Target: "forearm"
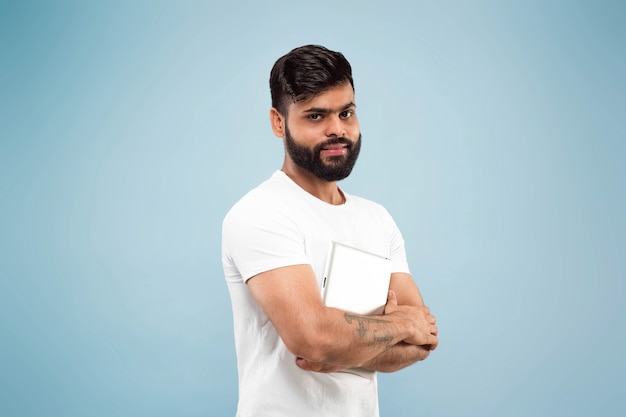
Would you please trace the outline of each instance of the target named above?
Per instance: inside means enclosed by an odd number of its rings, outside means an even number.
[[[434,318],[430,316],[428,308],[423,306],[397,306],[394,292],[390,292],[390,297],[383,316],[362,316],[336,309],[323,307],[324,311],[316,314],[315,325],[304,334],[300,333],[301,337],[295,338],[292,345],[284,339],[290,351],[298,356],[310,362],[321,363],[334,367],[361,367],[401,342],[417,346],[431,344],[434,348],[437,342]],[[381,369],[397,367],[399,369],[419,359],[421,354],[407,349],[398,349],[396,354],[390,353],[387,360],[374,364]]]
[[[385,372],[394,372],[427,358],[430,353],[429,346],[418,346],[400,342],[362,365],[361,367],[374,371]]]
[[[305,351],[300,357],[316,362],[322,362],[329,365],[345,367],[355,367],[372,360],[387,351],[407,337],[410,331],[391,316],[362,316],[336,310],[330,314],[341,313],[341,320],[330,320],[325,323],[335,323],[325,329],[320,329],[319,335],[327,334],[327,341],[323,344],[324,348],[315,355],[307,357]]]
[[[350,367],[357,367],[371,360],[402,341],[415,345],[432,344],[437,342],[435,322],[427,307],[418,305],[411,305],[410,301],[415,301],[403,295],[403,300],[407,305],[398,305],[395,291],[390,291],[383,316],[361,316],[323,305],[316,280],[310,265],[297,265],[271,270],[250,278],[247,283],[252,295],[265,312],[289,351],[299,358],[311,363],[321,363],[333,368]],[[294,276],[303,277],[294,281]]]

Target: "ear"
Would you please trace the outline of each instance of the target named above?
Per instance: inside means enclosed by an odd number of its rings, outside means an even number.
[[[270,110],[270,120],[271,126],[275,136],[282,138],[285,136],[285,125],[286,121],[285,118],[276,108],[272,107]]]

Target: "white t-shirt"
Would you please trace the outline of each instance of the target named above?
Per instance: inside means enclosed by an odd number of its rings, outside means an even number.
[[[374,373],[371,378],[340,372],[327,374],[305,371],[295,365],[295,356],[289,352],[266,315],[250,294],[244,282],[259,273],[280,267],[310,263],[320,285],[330,242],[336,241],[390,258],[392,262],[392,272],[409,272],[402,236],[391,216],[380,204],[344,193],[347,201],[342,205],[333,205],[323,202],[302,189],[281,171],[276,171],[272,177],[250,192],[234,205],[223,221],[222,260],[232,303],[239,378],[239,390],[238,417],[378,417],[377,379]]]

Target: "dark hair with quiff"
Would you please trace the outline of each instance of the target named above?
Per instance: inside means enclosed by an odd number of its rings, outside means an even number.
[[[354,85],[351,66],[343,54],[328,49],[318,45],[306,45],[294,49],[277,60],[270,73],[270,86],[272,105],[280,114],[287,115],[288,106],[292,103],[312,98],[333,87],[349,82],[354,90]]]

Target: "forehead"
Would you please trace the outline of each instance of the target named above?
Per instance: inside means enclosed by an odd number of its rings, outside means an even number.
[[[289,112],[293,111],[298,112],[306,111],[312,108],[326,109],[330,111],[341,111],[350,105],[354,105],[355,101],[354,91],[350,83],[347,82],[331,88],[309,99],[291,103],[289,107]]]

